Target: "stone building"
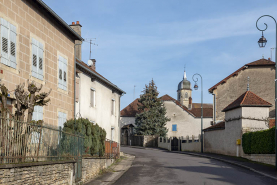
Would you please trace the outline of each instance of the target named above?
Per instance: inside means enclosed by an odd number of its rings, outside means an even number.
[[[275,108],[274,104],[275,88],[274,82],[275,76],[275,63],[269,59],[261,59],[256,61],[246,64],[222,80],[209,89],[209,92],[215,94],[215,102],[216,120],[224,120],[224,112],[220,112],[228,105],[232,102],[240,95],[246,90],[248,77],[249,77],[250,90],[254,93],[261,97],[265,100],[271,103],[273,106],[269,108],[269,117],[275,117]]]
[[[51,100],[48,106],[40,107],[35,107],[34,117],[37,119],[42,119],[47,123],[56,126],[62,123],[66,120],[74,117],[74,45],[76,40],[83,41],[82,37],[79,35],[63,20],[41,0],[36,0],[30,1],[22,0],[12,1],[6,0],[0,2],[0,16],[1,56],[0,60],[1,82],[5,84],[10,91],[8,102],[10,106],[15,103],[13,90],[20,83],[26,83],[27,79],[35,81],[37,85],[43,84],[42,91],[48,92],[51,88],[53,90],[49,96]]]
[[[177,100],[167,95],[160,97],[167,111],[166,116],[171,119],[166,125],[168,130],[167,137],[186,137],[188,134],[191,138],[192,135],[198,136],[200,134],[201,126],[201,103],[192,103],[192,97],[191,99],[192,91],[190,82],[186,79],[186,72],[184,72],[183,80],[178,84],[177,93]],[[130,136],[133,132],[133,128],[135,125],[135,116],[138,112],[138,98],[128,105],[128,106],[121,110],[120,124],[121,130],[121,137],[122,141],[126,141],[126,137]],[[203,104],[203,128],[209,127],[213,119],[213,108],[212,104]]]

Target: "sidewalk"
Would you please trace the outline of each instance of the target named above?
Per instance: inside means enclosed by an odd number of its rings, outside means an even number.
[[[208,158],[220,161],[241,167],[252,171],[264,176],[277,180],[277,170],[275,170],[275,166],[270,165],[253,161],[240,157],[230,156],[217,154],[209,153],[186,152],[178,151],[169,151],[165,149],[157,148],[151,148],[135,146],[128,146],[130,147],[144,149],[160,150],[169,152],[178,153],[182,154]]]
[[[115,164],[110,166],[104,174],[99,176],[93,180],[83,185],[108,185],[112,184],[118,179],[131,167],[132,163],[135,158],[135,156],[127,155],[129,154],[124,154],[124,158],[119,162]]]

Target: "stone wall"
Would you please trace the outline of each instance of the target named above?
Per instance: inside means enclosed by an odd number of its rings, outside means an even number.
[[[274,165],[275,167],[275,154],[252,154],[250,155],[244,154],[242,157],[246,158],[250,160],[259,162],[267,164]]]
[[[33,184],[47,185],[52,184],[50,185],[62,184],[75,185],[76,163],[73,161],[65,161],[61,162],[49,162],[45,163],[41,162],[33,163],[18,164],[14,164],[0,165],[0,184],[7,185]],[[114,161],[114,159],[107,159],[87,158],[82,159],[82,182],[85,183],[91,180],[97,176],[101,170],[110,166]]]
[[[131,146],[135,146],[148,147],[158,147],[158,137],[156,136],[130,136],[131,144]]]
[[[239,72],[237,76],[232,77],[222,84],[217,86],[217,90],[216,88],[212,93],[216,94],[216,120],[224,120],[224,113],[221,111],[246,91],[247,87],[247,77],[249,76],[250,91],[254,93],[265,100],[269,102],[273,105],[269,110],[270,114],[269,115],[270,117],[274,117],[275,103],[274,98],[275,92],[274,83],[275,71],[274,66],[270,66],[266,67],[249,67],[246,69]]]

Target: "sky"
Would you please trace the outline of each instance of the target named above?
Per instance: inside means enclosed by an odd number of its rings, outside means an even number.
[[[96,59],[96,71],[126,92],[121,98],[121,110],[141,95],[145,85],[153,79],[161,96],[167,94],[177,99],[177,85],[183,79],[184,65],[186,72],[187,78],[191,83],[193,89],[194,84],[192,77],[196,72],[203,77],[203,103],[213,103],[213,97],[207,90],[245,64],[264,58],[275,57],[275,53],[271,53],[271,48],[275,47],[275,27],[274,20],[270,18],[262,18],[257,25],[263,30],[266,22],[269,28],[263,33],[268,42],[265,48],[259,48],[257,42],[262,33],[256,27],[256,20],[263,15],[270,15],[277,18],[277,0],[271,0],[208,0],[170,0],[57,0],[43,0],[52,9],[68,24],[79,21],[82,26],[82,37],[88,42],[91,38],[96,45],[92,45],[92,59]],[[90,55],[90,44],[85,41],[82,45],[82,60],[87,63]],[[192,91],[192,103],[201,103],[201,88],[198,81],[199,89]],[[245,84],[245,91],[248,85]]]

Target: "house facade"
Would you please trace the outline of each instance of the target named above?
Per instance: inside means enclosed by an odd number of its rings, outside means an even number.
[[[120,141],[120,130],[119,126],[120,110],[120,98],[125,92],[112,83],[101,75],[95,70],[95,64],[96,62],[93,58],[88,65],[81,61],[77,60],[76,91],[76,117],[86,118],[96,125],[96,122],[99,126],[105,129],[107,134],[106,138],[119,143]]]
[[[209,89],[209,92],[215,94],[215,103],[214,101],[215,106],[216,120],[224,120],[225,115],[221,111],[228,105],[232,102],[246,90],[246,85],[248,82],[248,76],[249,78],[249,83],[251,91],[265,100],[271,103],[273,106],[269,108],[269,117],[271,118],[275,117],[275,103],[274,99],[275,95],[275,87],[274,83],[275,75],[275,63],[269,59],[261,59],[256,61],[246,64],[219,82]]]
[[[35,82],[38,85],[43,85],[42,91],[48,92],[51,88],[53,90],[49,96],[50,100],[49,105],[42,107],[35,107],[34,119],[44,120],[45,123],[55,126],[61,125],[67,119],[74,118],[74,45],[76,40],[84,40],[72,29],[52,10],[41,0],[35,0],[33,1],[0,1],[0,19],[1,23],[0,28],[1,57],[0,59],[1,83],[4,83],[10,91],[8,102],[11,108],[15,103],[13,90],[20,83],[26,83],[28,79]]]

